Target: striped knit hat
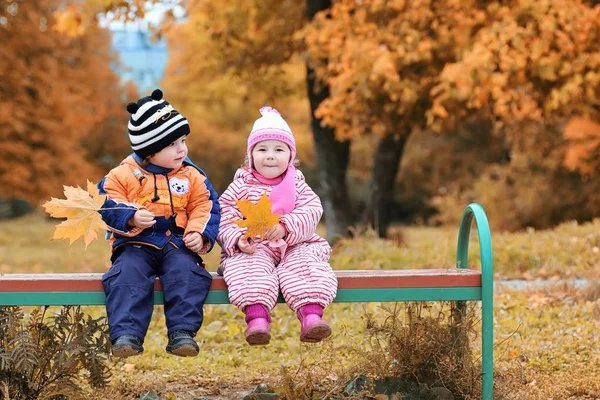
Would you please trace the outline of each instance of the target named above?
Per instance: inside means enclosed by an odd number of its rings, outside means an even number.
[[[127,105],[127,111],[132,114],[128,124],[128,131],[130,143],[133,150],[139,157],[144,158],[158,152],[179,138],[190,133],[190,129],[187,119],[176,111],[166,100],[162,100],[163,94],[160,89],[155,89],[150,96],[142,97],[136,103],[132,102]]]

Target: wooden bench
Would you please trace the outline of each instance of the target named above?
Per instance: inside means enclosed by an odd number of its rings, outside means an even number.
[[[491,237],[487,218],[483,208],[474,202],[465,209],[460,226],[458,240],[456,268],[444,269],[400,270],[358,270],[336,271],[339,287],[335,302],[396,302],[419,301],[457,301],[460,307],[464,307],[464,301],[482,301],[482,399],[493,400],[493,269]],[[87,305],[104,305],[105,299],[100,273],[73,273],[69,274],[10,274],[0,275],[0,306]],[[467,269],[470,231],[473,219],[475,219],[479,238],[481,261],[481,271]],[[213,280],[206,304],[228,304],[227,287],[222,277],[213,274]],[[162,287],[157,279],[154,296],[155,304],[162,304],[163,299]]]

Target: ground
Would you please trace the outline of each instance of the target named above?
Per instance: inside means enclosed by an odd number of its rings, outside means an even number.
[[[499,287],[495,294],[495,362],[497,398],[514,399],[600,399],[600,290],[597,282],[600,275],[600,220],[585,224],[567,223],[552,230],[505,233],[492,232],[494,251],[495,279],[544,279],[546,284],[533,290],[510,291]],[[365,369],[351,349],[367,349],[371,343],[367,330],[365,314],[369,313],[382,320],[387,317],[380,304],[333,304],[325,313],[334,330],[334,336],[324,344],[308,345],[299,343],[299,322],[285,305],[279,305],[273,314],[273,342],[265,347],[247,347],[243,337],[243,315],[230,305],[206,305],[205,324],[198,337],[201,348],[201,356],[191,359],[182,359],[167,355],[164,350],[166,342],[162,309],[157,306],[146,341],[144,356],[111,362],[113,374],[110,386],[102,391],[88,391],[86,396],[101,399],[162,399],[239,398],[261,382],[280,388],[310,386],[323,393],[335,393],[349,380]],[[56,222],[37,214],[0,223],[0,273],[35,272],[103,272],[109,267],[109,252],[107,241],[94,241],[85,251],[82,244],[50,240]],[[368,234],[344,241],[336,247],[331,262],[337,269],[453,268],[458,227],[402,227],[394,230],[390,240],[380,240]],[[219,249],[215,249],[206,259],[208,270],[216,271]],[[472,239],[470,268],[478,268],[477,242]],[[572,278],[586,279],[591,284],[584,288],[574,288],[568,282]],[[85,311],[98,316],[103,315],[103,307],[88,307]],[[477,350],[479,338],[473,337],[473,348]],[[549,285],[564,278],[568,283]]]

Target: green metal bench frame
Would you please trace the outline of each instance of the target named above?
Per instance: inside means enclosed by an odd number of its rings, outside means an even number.
[[[369,270],[335,271],[338,278],[338,291],[334,302],[396,302],[419,301],[456,301],[459,308],[464,308],[464,301],[482,301],[482,399],[493,400],[493,261],[490,229],[484,209],[478,204],[472,203],[465,210],[460,224],[457,249],[456,268],[442,269],[398,270]],[[89,274],[73,273],[71,274],[10,274],[0,275],[0,306],[85,305],[105,305],[105,298],[100,273]],[[470,233],[473,219],[476,223],[480,245],[481,271],[467,269]],[[206,304],[228,304],[227,288],[222,277],[213,274],[213,280]],[[157,279],[154,295],[155,304],[163,304],[162,287]]]

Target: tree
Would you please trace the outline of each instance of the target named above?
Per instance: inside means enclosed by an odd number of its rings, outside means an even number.
[[[472,118],[496,121],[496,130],[508,135],[513,151],[536,151],[540,160],[551,152],[552,140],[531,140],[523,128],[531,121],[554,120],[578,113],[597,114],[600,102],[599,45],[600,7],[591,8],[590,2],[575,2],[572,8],[555,0],[510,2],[452,1],[385,1],[358,2],[342,0],[335,2],[330,12],[322,13],[305,30],[305,39],[317,74],[330,88],[330,95],[316,111],[326,125],[335,127],[340,138],[377,133],[381,138],[375,157],[371,181],[371,196],[367,217],[383,236],[388,225],[392,189],[406,139],[412,133],[431,128],[442,133],[453,132]]]
[[[384,237],[390,221],[393,191],[405,143],[410,134],[427,126],[426,114],[432,106],[431,90],[437,83],[445,64],[459,60],[458,56],[470,45],[475,32],[486,22],[486,14],[480,2],[422,1],[408,5],[403,1],[376,1],[360,3],[348,0],[334,2],[310,0],[306,2],[305,14],[308,24],[296,24],[298,7],[286,2],[256,0],[242,5],[225,2],[217,7],[208,2],[198,1],[190,5],[190,19],[184,24],[189,38],[192,31],[209,32],[208,40],[203,39],[202,46],[185,43],[179,68],[195,70],[200,74],[230,73],[241,78],[246,87],[260,87],[267,92],[272,88],[281,88],[282,83],[276,80],[284,64],[289,62],[295,53],[307,59],[307,86],[312,116],[312,124],[329,238],[342,234],[352,220],[346,185],[346,173],[349,157],[349,147],[352,137],[375,134],[381,138],[375,157],[371,176],[370,195],[365,219]],[[190,70],[182,82],[189,82]]]
[[[136,101],[139,96],[137,87],[132,83],[122,85],[119,81],[119,77],[114,74],[112,70],[105,70],[101,81],[104,88],[98,88],[98,97],[103,99],[96,104],[96,113],[103,116],[89,130],[82,140],[82,146],[85,155],[85,159],[101,169],[103,173],[107,173],[110,169],[115,167],[119,162],[132,152],[127,133],[127,126],[130,115],[126,109],[126,104],[131,101]]]
[[[463,3],[449,0],[440,2],[424,1],[407,6],[404,1],[370,2],[307,0],[304,12],[308,24],[303,24],[297,15],[301,8],[293,1],[255,0],[246,2],[223,2],[218,5],[203,1],[192,2],[189,7],[190,17],[179,29],[177,36],[198,37],[197,32],[207,32],[208,36],[181,43],[177,65],[180,74],[168,77],[168,81],[178,82],[180,88],[193,83],[190,77],[223,74],[237,78],[245,88],[261,88],[263,93],[285,92],[285,84],[281,80],[283,66],[298,55],[307,60],[307,90],[311,108],[312,124],[327,229],[330,239],[345,234],[352,217],[346,185],[350,143],[353,136],[379,134],[381,140],[374,162],[367,222],[376,227],[383,237],[389,224],[393,190],[405,142],[410,133],[424,126],[425,114],[431,103],[429,93],[446,62],[455,61],[460,47],[468,44],[471,31],[486,17],[475,1]],[[192,102],[203,96],[201,90],[187,90],[186,97]]]
[[[473,187],[478,197],[503,207],[495,207],[505,228],[512,229],[530,226],[545,228],[566,219],[587,220],[599,214],[598,190],[594,181],[582,181],[580,176],[565,171],[564,165],[577,168],[584,174],[590,170],[589,157],[598,159],[596,154],[589,154],[590,147],[576,141],[593,139],[587,143],[594,146],[593,133],[572,131],[577,125],[568,124],[564,139],[562,132],[567,121],[573,117],[584,116],[596,121],[600,116],[600,6],[589,1],[562,2],[553,0],[529,1],[492,3],[486,8],[487,22],[474,36],[472,46],[465,48],[457,62],[446,65],[432,94],[434,99],[428,118],[432,128],[441,132],[459,126],[474,115],[479,115],[493,123],[492,133],[503,136],[510,149],[510,159],[506,166],[495,168]]]
[[[446,63],[455,61],[460,49],[469,44],[471,32],[486,19],[477,1],[420,1],[408,3],[402,0],[361,2],[342,0],[334,3],[330,11],[319,13],[311,24],[305,28],[304,35],[316,76],[330,87],[330,95],[317,107],[316,116],[322,118],[324,124],[334,128],[338,139],[344,140],[363,135],[377,135],[380,139],[374,158],[368,201],[364,221],[375,228],[380,236],[385,236],[390,222],[395,182],[404,148],[409,135],[426,127],[425,113],[431,108],[430,92]]]
[[[110,69],[112,59],[108,34],[96,26],[91,26],[78,36],[66,35],[54,29],[56,25],[56,13],[61,2],[53,0],[10,0],[0,8],[0,38],[3,44],[0,50],[2,77],[0,87],[0,148],[2,160],[0,167],[0,183],[8,197],[24,198],[33,202],[61,193],[63,184],[83,184],[85,180],[97,178],[99,172],[86,156],[86,151],[82,146],[82,141],[113,111],[106,107],[108,99],[120,98],[115,75]]]
[[[354,220],[347,189],[347,171],[350,159],[350,137],[339,141],[334,127],[327,126],[317,112],[322,103],[330,97],[331,93],[329,85],[318,78],[314,66],[307,62],[306,73],[307,93],[310,105],[311,115],[311,127],[315,144],[320,187],[322,192],[327,234],[330,242],[335,242],[338,238],[347,236],[347,230]],[[325,12],[331,8],[331,0],[307,0],[305,14],[306,21],[313,21],[317,13]]]

